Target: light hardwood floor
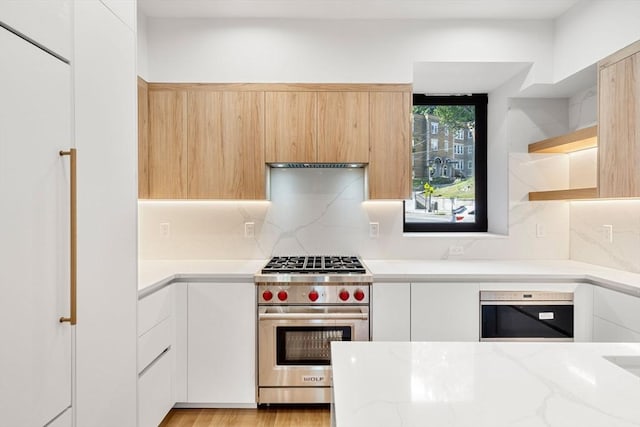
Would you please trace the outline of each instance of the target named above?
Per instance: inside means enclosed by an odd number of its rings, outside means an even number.
[[[324,405],[317,407],[273,407],[254,409],[172,409],[160,425],[160,427],[330,427],[330,409]]]

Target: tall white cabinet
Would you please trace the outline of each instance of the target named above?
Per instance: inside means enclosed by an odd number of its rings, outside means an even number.
[[[3,343],[0,347],[0,424],[10,426],[42,426],[56,419],[71,406],[72,378],[72,361],[71,326],[59,322],[60,316],[69,316],[69,199],[68,160],[60,157],[59,151],[68,149],[72,142],[71,127],[71,70],[69,65],[4,28],[0,28],[0,148],[0,193],[2,200],[0,227],[0,290],[0,335]]]
[[[135,61],[135,33],[112,8],[97,0],[74,1],[74,39],[73,48],[75,135],[78,157],[78,323],[76,327],[76,427],[135,426],[137,417],[136,408],[137,365],[136,360],[137,332],[136,324],[137,288],[137,96]],[[135,1],[119,1],[121,6],[135,9]]]
[[[135,42],[135,1],[65,0],[30,1],[5,0],[0,2],[0,193],[2,200],[0,228],[0,290],[0,332],[4,343],[0,347],[0,424],[10,426],[53,426],[57,427],[136,426],[136,408],[137,198],[137,158]],[[77,247],[78,253],[77,326],[59,322],[59,317],[69,317],[69,233],[69,158],[59,156],[59,151],[77,148]]]

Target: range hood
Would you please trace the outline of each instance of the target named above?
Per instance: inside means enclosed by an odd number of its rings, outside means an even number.
[[[282,162],[278,162],[276,163],[267,163],[267,165],[273,168],[303,168],[307,169],[314,168],[335,168],[339,169],[348,168],[364,168],[366,165],[366,163],[304,163]]]

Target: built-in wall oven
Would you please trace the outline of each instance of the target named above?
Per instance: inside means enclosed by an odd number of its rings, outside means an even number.
[[[286,261],[284,257],[276,257],[256,277],[257,288],[258,360],[257,398],[259,404],[286,403],[331,403],[331,341],[368,341],[370,337],[369,298],[371,277],[356,257],[285,257],[289,260],[303,258],[302,264]],[[283,273],[285,266],[296,263],[295,272]],[[300,273],[305,267],[308,273]],[[275,265],[278,271],[274,273]]]
[[[480,341],[574,341],[574,317],[573,292],[533,291],[529,292],[515,291],[480,291]]]

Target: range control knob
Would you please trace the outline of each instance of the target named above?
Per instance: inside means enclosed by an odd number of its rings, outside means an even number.
[[[273,293],[269,290],[265,290],[262,294],[263,300],[268,301],[270,301],[273,297]]]
[[[315,302],[319,297],[319,293],[315,290],[313,290],[309,292],[308,297],[310,301]]]
[[[365,294],[362,289],[357,289],[354,293],[354,297],[357,301],[361,301],[364,299],[365,295]]]
[[[288,297],[288,295],[286,291],[282,290],[280,291],[279,291],[277,295],[279,300],[281,301],[285,301]]]
[[[339,297],[342,301],[346,301],[348,300],[350,295],[348,291],[346,289],[342,289],[339,293]]]

